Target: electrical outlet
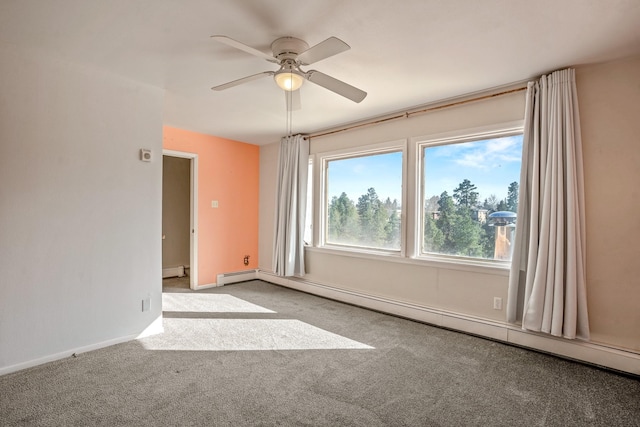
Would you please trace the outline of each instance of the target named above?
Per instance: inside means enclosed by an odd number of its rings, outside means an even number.
[[[493,302],[493,309],[498,310],[502,310],[502,298],[498,297],[494,297]]]

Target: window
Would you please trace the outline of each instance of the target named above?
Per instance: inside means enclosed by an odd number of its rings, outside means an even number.
[[[422,172],[421,205],[421,243],[420,255],[440,255],[509,261],[511,257],[513,235],[517,213],[519,181],[522,151],[522,130],[488,134],[422,142],[418,144]]]
[[[320,156],[323,167],[324,196],[323,231],[322,239],[324,244],[356,248],[362,248],[400,253],[402,246],[402,210],[404,141],[401,145],[387,144],[345,154],[325,154]]]

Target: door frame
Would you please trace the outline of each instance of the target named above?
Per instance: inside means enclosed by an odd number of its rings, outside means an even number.
[[[163,149],[162,155],[172,157],[185,158],[190,160],[190,248],[190,266],[189,264],[190,289],[195,290],[198,286],[198,154],[173,150]]]

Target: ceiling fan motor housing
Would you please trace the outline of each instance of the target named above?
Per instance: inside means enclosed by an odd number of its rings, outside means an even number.
[[[309,45],[304,41],[300,39],[292,37],[284,37],[277,39],[272,43],[271,47],[274,57],[280,61],[291,60],[295,61],[298,55],[310,48]]]

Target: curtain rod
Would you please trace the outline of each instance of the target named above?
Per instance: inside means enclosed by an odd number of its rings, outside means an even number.
[[[491,98],[527,90],[526,84],[524,87],[520,87],[499,92],[462,100],[447,103],[401,113],[388,117],[347,126],[333,130],[309,135],[309,139],[325,136],[350,130],[386,122],[402,118],[408,118],[414,115],[421,114],[465,104]]]

